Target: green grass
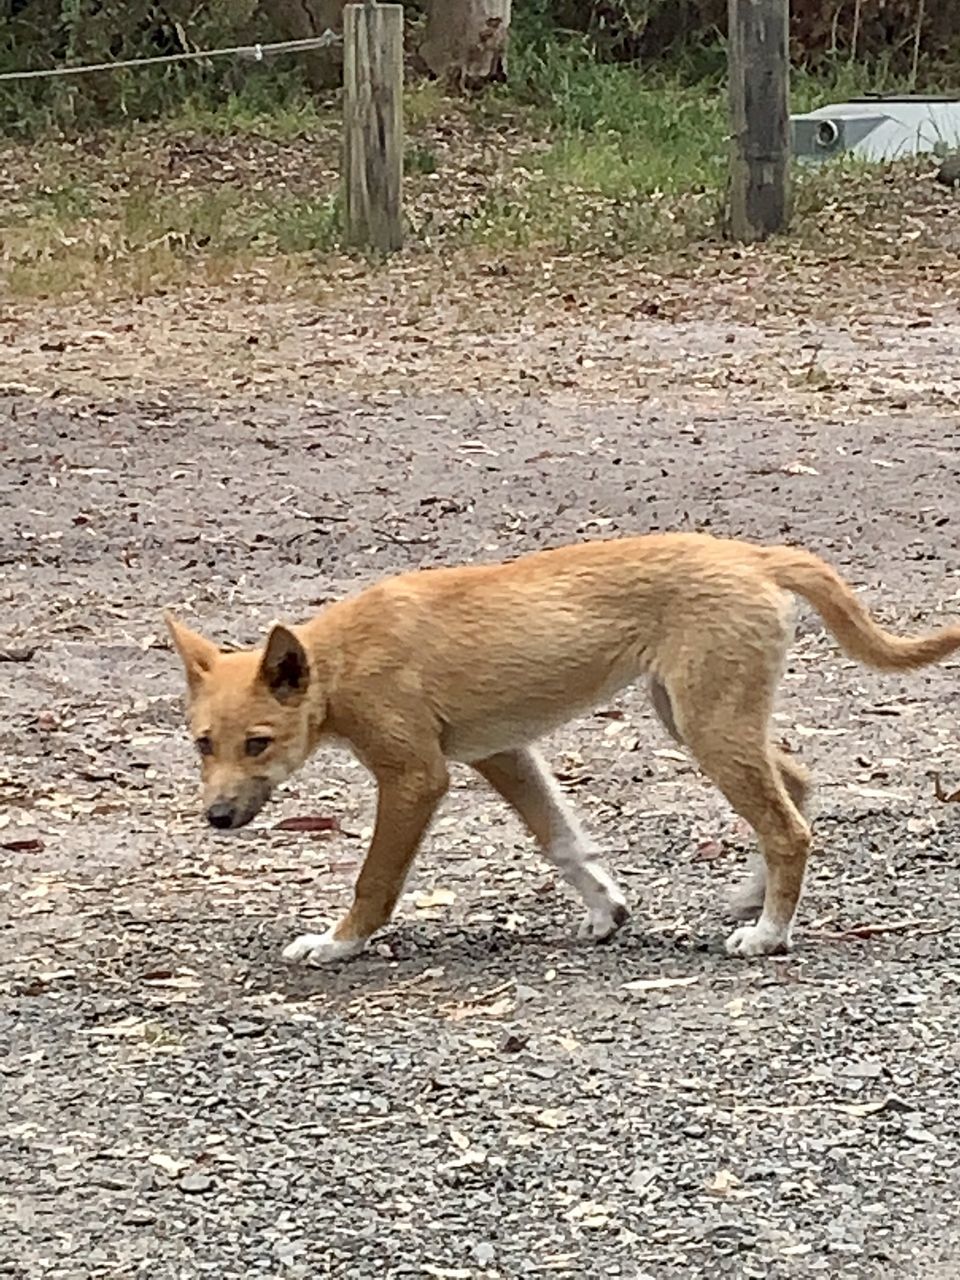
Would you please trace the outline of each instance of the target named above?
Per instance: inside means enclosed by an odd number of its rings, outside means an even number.
[[[700,185],[715,185],[724,175],[726,159],[727,107],[723,58],[709,59],[719,69],[692,77],[690,65],[651,70],[597,63],[581,41],[565,45],[554,43],[519,48],[512,65],[509,97],[531,107],[543,126],[559,137],[546,166],[558,172],[566,166],[571,176],[597,182],[606,189],[621,182],[623,192],[695,190]],[[817,76],[796,68],[791,75],[791,110],[796,113],[870,92],[907,90],[906,79],[893,76],[881,65],[870,66],[845,60],[829,65]]]
[[[232,94],[222,104],[212,105],[199,97],[188,98],[181,108],[168,117],[167,128],[172,132],[195,132],[208,136],[231,137],[259,136],[282,142],[314,133],[325,123],[329,124],[329,113],[325,116],[316,101],[304,94],[287,97],[271,105],[241,94]]]
[[[549,146],[521,157],[512,176],[496,185],[471,223],[469,234],[483,243],[522,246],[549,243],[567,250],[651,251],[720,235],[723,227],[728,144],[727,102],[722,50],[707,51],[696,63],[651,70],[597,63],[583,40],[523,44],[514,52],[510,84],[500,93],[500,106],[513,105],[529,112],[532,127],[550,139]],[[791,111],[800,112],[864,93],[907,89],[906,82],[875,63],[872,68],[845,60],[836,62],[817,75],[794,69],[791,88]],[[863,166],[843,162],[822,170],[798,170],[795,175],[798,204],[808,216],[835,199],[838,187],[852,174],[862,177]]]
[[[113,285],[123,291],[150,292],[170,284],[201,280],[215,284],[223,282],[252,262],[266,258],[293,259],[330,252],[338,243],[340,218],[335,196],[306,197],[287,193],[251,193],[224,186],[175,194],[159,190],[156,184],[131,185],[105,202],[102,191],[67,186],[42,192],[21,208],[17,217],[0,220],[7,287],[11,293],[46,296]]]

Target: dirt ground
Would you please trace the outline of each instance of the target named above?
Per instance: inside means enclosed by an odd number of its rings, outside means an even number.
[[[186,294],[100,307],[5,308],[0,318],[1,845],[3,1142],[0,1146],[0,1274],[26,1278],[479,1277],[945,1277],[960,1269],[958,807],[936,799],[931,772],[958,788],[957,663],[905,679],[872,676],[846,662],[805,612],[777,714],[784,739],[814,766],[820,785],[816,853],[793,956],[761,962],[726,959],[723,899],[746,845],[724,805],[657,729],[638,691],[546,744],[565,786],[605,845],[634,902],[631,924],[611,945],[590,950],[573,940],[579,911],[498,804],[461,772],[392,926],[369,955],[338,970],[301,972],[279,962],[284,942],[344,903],[371,823],[372,792],[357,764],[325,751],[248,831],[221,837],[199,821],[194,761],[181,724],[181,676],[159,621],[167,604],[223,641],[251,642],[275,616],[300,619],[328,598],[393,569],[505,555],[570,539],[678,527],[805,543],[837,562],[890,626],[923,627],[960,615],[960,309],[940,284],[860,277],[838,288],[814,319],[801,281],[777,282],[776,264],[748,258],[700,283],[620,274],[600,305],[553,276],[496,307],[497,272],[479,283],[475,307],[434,279],[413,303],[396,272],[316,302]],[[333,815],[342,830],[318,837],[275,830],[281,816]]]

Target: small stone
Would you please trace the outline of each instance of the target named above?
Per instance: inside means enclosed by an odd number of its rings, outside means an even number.
[[[145,1207],[135,1207],[130,1210],[126,1216],[126,1220],[128,1224],[136,1226],[143,1226],[151,1224],[156,1220],[156,1216],[152,1211]]]
[[[501,1042],[499,1049],[499,1053],[506,1053],[510,1054],[520,1052],[528,1044],[528,1037],[514,1033],[508,1033]]]
[[[937,1136],[928,1130],[921,1127],[910,1127],[904,1130],[904,1136],[913,1142],[924,1143],[934,1143],[938,1141]]]
[[[267,1023],[241,1019],[233,1022],[228,1022],[227,1026],[232,1035],[237,1038],[250,1038],[262,1035],[266,1030]]]
[[[879,1078],[883,1073],[883,1067],[881,1063],[875,1060],[862,1060],[848,1063],[837,1073],[844,1078],[866,1080]]]
[[[916,1105],[911,1103],[897,1095],[891,1093],[886,1100],[884,1106],[884,1110],[905,1113],[913,1113],[917,1111]]]
[[[840,1254],[852,1256],[859,1255],[863,1252],[861,1244],[848,1240],[834,1240],[827,1242],[827,1252],[835,1254]]]
[[[213,1188],[213,1179],[203,1173],[191,1173],[183,1176],[179,1181],[178,1185],[181,1191],[187,1194],[204,1194]]]
[[[121,1175],[108,1172],[103,1172],[94,1176],[91,1180],[94,1184],[104,1189],[122,1191],[130,1188],[130,1180]]]
[[[630,1175],[627,1181],[628,1189],[635,1194],[643,1192],[655,1182],[659,1171],[656,1167],[637,1165]]]

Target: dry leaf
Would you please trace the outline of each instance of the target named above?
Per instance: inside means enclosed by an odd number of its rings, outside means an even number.
[[[199,989],[202,984],[196,975],[191,971],[174,972],[164,970],[150,971],[142,977],[141,981],[147,986],[166,989],[186,990]]]
[[[32,661],[36,651],[35,647],[6,647],[0,649],[0,662],[21,663],[26,663]]]
[[[891,790],[884,790],[848,783],[846,790],[868,799],[909,801],[908,795]]]
[[[707,1190],[713,1194],[720,1195],[728,1195],[732,1190],[740,1185],[740,1180],[730,1170],[722,1169],[716,1171],[712,1179],[707,1185]]]
[[[116,1037],[131,1037],[142,1036],[148,1024],[142,1019],[134,1015],[131,1015],[114,1024],[83,1029],[83,1034],[98,1038],[103,1037],[111,1038]]]
[[[727,851],[722,842],[716,839],[710,838],[699,842],[692,857],[695,862],[706,862],[715,860],[725,855]]]
[[[835,1104],[832,1109],[851,1117],[860,1118],[875,1114],[885,1109],[888,1104],[888,1098],[865,1103]]]
[[[582,1226],[589,1229],[599,1229],[609,1224],[612,1216],[609,1206],[594,1201],[586,1201],[574,1207],[568,1215],[570,1219],[577,1222]]]
[[[493,1018],[501,1018],[506,1016],[513,1012],[516,1006],[515,1000],[509,997],[502,997],[485,1008],[478,1009],[477,1012],[481,1013],[485,1016]]]
[[[415,907],[419,910],[424,910],[452,905],[456,900],[456,895],[452,890],[437,888],[428,893],[422,895],[415,899]]]
[[[76,976],[76,970],[69,968],[60,968],[62,969],[45,970],[36,974],[36,980],[41,983],[47,984],[67,978]]]
[[[44,850],[45,846],[43,841],[38,837],[29,838],[11,839],[0,841],[0,847],[13,852],[40,852]]]
[[[536,1113],[533,1118],[535,1123],[541,1127],[553,1130],[557,1130],[570,1124],[571,1120],[569,1112],[556,1108],[549,1108]]]
[[[801,737],[826,736],[843,736],[849,731],[842,728],[826,728],[807,726],[800,723],[794,723],[792,731]]]
[[[908,918],[899,920],[857,923],[844,929],[834,931],[822,930],[823,936],[839,941],[849,941],[862,940],[889,933],[915,931],[931,932],[931,922],[924,918]],[[933,925],[933,931],[938,931],[939,926]]]
[[[302,815],[283,819],[274,825],[273,830],[292,832],[327,833],[339,831],[339,820],[335,817],[319,815]]]
[[[622,984],[622,989],[634,993],[669,989],[692,985],[698,981],[698,974],[684,977],[663,977],[635,980]]]

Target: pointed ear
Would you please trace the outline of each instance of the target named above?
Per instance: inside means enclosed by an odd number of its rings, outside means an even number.
[[[296,703],[305,695],[310,679],[310,667],[308,655],[300,641],[290,629],[281,624],[276,624],[269,635],[259,669],[258,678],[278,701]]]
[[[172,613],[166,611],[164,618],[172,640],[184,666],[189,689],[194,692],[212,669],[220,655],[217,646],[211,641],[179,622]]]

